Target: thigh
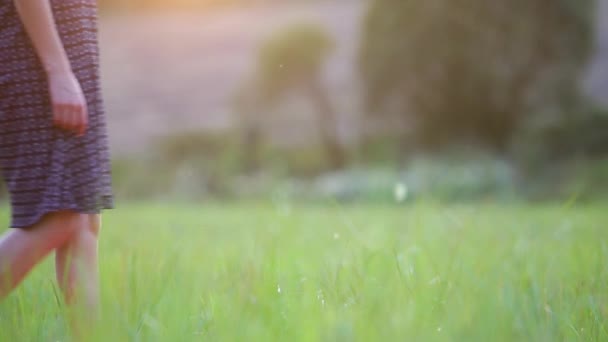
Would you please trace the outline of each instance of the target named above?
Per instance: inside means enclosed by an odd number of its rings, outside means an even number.
[[[35,67],[29,69],[20,70],[19,74],[5,75],[0,84],[0,171],[9,193],[12,212],[12,227],[24,228],[33,224],[46,212],[42,199],[46,198],[52,201],[52,197],[63,196],[60,191],[47,191],[50,181],[56,183],[62,181],[57,179],[49,180],[49,168],[53,166],[54,155],[63,151],[57,151],[55,142],[62,133],[53,126],[48,90],[44,76]]]
[[[28,202],[38,195],[46,181],[48,167],[53,146],[52,139],[54,134],[51,111],[49,108],[47,90],[42,80],[37,78],[36,72],[26,72],[22,75],[30,79],[39,79],[24,84],[20,83],[14,78],[4,83],[0,89],[0,165],[2,173],[13,202],[18,206],[23,202]]]

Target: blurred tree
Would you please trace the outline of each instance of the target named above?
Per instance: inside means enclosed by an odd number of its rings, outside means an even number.
[[[414,125],[415,141],[423,147],[439,147],[461,140],[472,141],[499,151],[505,151],[515,131],[527,114],[549,104],[563,109],[574,106],[579,100],[577,79],[592,49],[593,35],[592,0],[426,0],[373,0],[364,23],[360,57],[362,75],[366,88],[366,103],[369,112],[383,111],[383,107],[398,99],[398,114],[407,119],[408,124]]]
[[[317,122],[322,141],[332,168],[339,168],[345,165],[346,159],[345,152],[338,139],[336,114],[329,97],[329,92],[322,79],[322,71],[333,46],[333,41],[323,29],[315,25],[309,24],[298,24],[268,39],[262,46],[259,53],[256,73],[253,81],[243,88],[242,92],[237,95],[237,104],[243,117],[245,144],[248,152],[250,166],[255,166],[258,162],[254,159],[258,154],[260,139],[260,118],[254,115],[269,109],[280,101],[287,92],[296,91],[311,99],[318,110]]]

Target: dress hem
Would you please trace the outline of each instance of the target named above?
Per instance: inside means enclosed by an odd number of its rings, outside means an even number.
[[[22,219],[18,219],[12,218],[11,221],[10,228],[15,229],[31,230],[34,226],[42,220],[46,215],[57,212],[62,211],[73,211],[82,214],[100,214],[104,210],[110,210],[115,209],[115,207],[112,199],[106,199],[103,204],[98,207],[94,208],[85,208],[81,206],[77,205],[60,206],[49,208],[45,208],[39,211],[37,214],[27,218]]]

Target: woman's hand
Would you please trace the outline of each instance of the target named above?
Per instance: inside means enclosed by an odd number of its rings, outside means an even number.
[[[73,73],[69,72],[51,73],[47,76],[51,103],[53,112],[53,123],[60,128],[75,132],[81,137],[86,131],[88,123],[88,113],[86,101],[81,86]]]
[[[88,113],[85,98],[80,85],[70,68],[70,63],[56,27],[51,6],[50,0],[13,0],[20,18],[32,42],[46,72],[53,114],[53,122],[58,127],[75,132],[81,136],[85,133],[88,122]]]

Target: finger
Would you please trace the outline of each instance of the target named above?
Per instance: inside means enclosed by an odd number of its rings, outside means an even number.
[[[89,106],[85,105],[83,107],[83,123],[84,121],[83,128],[83,134],[85,134],[88,128],[89,124],[89,116],[88,107]]]
[[[66,108],[66,121],[67,129],[72,132],[76,131],[78,124],[78,115],[76,110],[74,106],[72,105],[67,105]]]
[[[87,126],[88,120],[86,106],[81,105],[80,107],[79,105],[78,116],[78,134],[79,136],[83,136],[85,134]]]
[[[58,128],[63,128],[62,111],[62,106],[58,104],[53,104],[52,108],[53,120],[53,125]]]
[[[73,130],[75,134],[80,135],[82,128],[82,106],[78,105],[72,105],[73,121],[73,125],[72,130]]]
[[[64,104],[58,104],[57,106],[56,104],[55,117],[55,121],[57,122],[57,126],[62,129],[64,130],[68,130],[69,128],[70,120],[69,107]]]

